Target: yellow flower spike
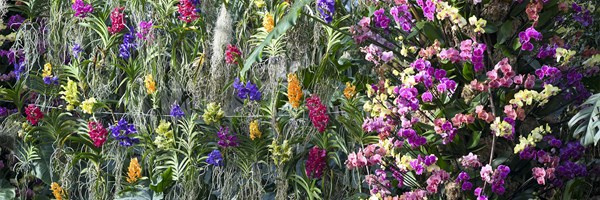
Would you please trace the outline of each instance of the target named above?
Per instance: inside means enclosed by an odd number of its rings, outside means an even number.
[[[346,82],[346,88],[345,88],[343,93],[346,98],[347,99],[351,99],[355,96],[356,92],[356,86],[351,84],[350,82]]]
[[[135,157],[131,159],[128,169],[127,177],[126,179],[128,183],[133,183],[137,181],[138,179],[142,177],[141,172],[141,167],[138,161],[137,157]]]
[[[287,89],[289,103],[291,104],[293,108],[298,108],[303,95],[302,89],[299,81],[296,74],[292,73],[288,74],[288,91]]]
[[[62,200],[64,195],[65,195],[65,191],[63,189],[58,183],[54,182],[51,183],[51,188],[53,195],[56,200]]]
[[[146,89],[148,94],[153,94],[155,93],[157,89],[156,88],[156,83],[153,78],[152,74],[149,74],[145,76],[145,80],[144,81]]]
[[[262,134],[259,128],[259,124],[258,120],[253,120],[249,125],[250,136],[251,140],[253,140],[257,138],[260,138]]]
[[[52,76],[52,65],[50,63],[46,63],[44,66],[44,68],[42,74],[43,77],[47,77]]]
[[[94,106],[97,102],[95,98],[93,97],[90,98],[82,102],[81,109],[82,109],[84,113],[91,114],[93,113],[94,107]]]
[[[69,79],[68,78],[67,84],[60,87],[64,90],[59,93],[62,94],[62,95],[61,99],[65,100],[68,104],[66,108],[67,112],[72,110],[77,106],[79,105],[78,92],[77,84],[73,81]]]
[[[255,0],[254,3],[257,8],[261,8],[266,5],[265,1],[263,0]]]
[[[264,15],[262,24],[264,29],[268,32],[270,33],[273,29],[275,25],[274,19],[273,15],[267,12],[265,15]]]

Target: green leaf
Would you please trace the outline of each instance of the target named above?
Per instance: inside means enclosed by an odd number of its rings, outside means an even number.
[[[464,78],[468,81],[469,81],[473,80],[474,72],[473,74],[473,69],[472,65],[465,62],[463,65],[462,74]]]
[[[166,189],[172,185],[173,181],[172,176],[173,178],[173,171],[171,167],[170,167],[162,173],[160,177],[157,178],[157,183],[152,183],[149,188],[158,193],[161,193],[165,191],[165,189]]]
[[[472,135],[471,140],[469,140],[468,149],[476,148],[479,143],[482,132],[480,131],[474,131]]]
[[[600,139],[600,92],[588,98],[581,106],[582,109],[575,115],[571,119],[568,123],[570,128],[575,128],[573,136],[580,139],[582,144],[586,146],[592,144],[596,145]]]
[[[502,25],[498,33],[498,44],[502,44],[510,37],[512,32],[513,32],[513,24],[512,20],[509,20],[502,24]]]
[[[498,27],[495,26],[490,24],[487,24],[485,28],[484,26],[485,33],[488,34],[494,33],[498,31]]]
[[[2,187],[4,188],[0,188],[0,199],[14,199],[16,195],[14,187]]]
[[[312,2],[311,0],[299,0],[294,3],[289,12],[289,13],[284,16],[267,36],[263,42],[254,49],[252,53],[248,56],[244,62],[243,68],[240,71],[240,77],[245,77],[246,72],[249,70],[254,63],[261,60],[263,50],[274,38],[278,38],[283,34],[289,29],[295,25],[298,19],[301,14],[300,12],[303,7],[308,4]]]

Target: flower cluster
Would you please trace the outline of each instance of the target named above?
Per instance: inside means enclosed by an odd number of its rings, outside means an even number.
[[[75,12],[74,15],[76,17],[83,18],[89,13],[93,12],[93,7],[91,4],[87,4],[82,0],[75,0],[71,7],[74,12]]]
[[[260,101],[262,96],[256,84],[253,84],[249,81],[245,84],[242,83],[238,77],[234,81],[233,86],[237,91],[237,96],[242,99],[244,99],[248,98],[249,100],[256,101]]]
[[[208,156],[206,160],[207,163],[216,166],[223,166],[223,159],[222,155],[220,151],[215,149],[216,150],[211,151],[208,155]]]
[[[18,14],[15,14],[10,17],[6,25],[9,28],[15,30],[19,29],[25,20],[25,18]]]
[[[110,17],[112,25],[109,27],[108,28],[109,33],[113,35],[120,32],[124,29],[125,29],[125,23],[124,14],[123,12],[125,8],[123,7],[115,7],[112,11],[110,15]]]
[[[294,108],[298,108],[303,95],[303,92],[301,86],[296,74],[290,73],[287,77],[288,85],[287,92],[288,100],[292,107]]]
[[[271,32],[273,29],[275,25],[275,23],[273,15],[267,12],[263,17],[263,23],[262,21],[263,28],[264,28],[266,32]]]
[[[63,189],[58,183],[54,182],[52,182],[51,185],[51,190],[53,195],[56,200],[62,200],[65,195],[65,191]]]
[[[249,128],[250,136],[251,140],[253,140],[262,136],[262,134],[259,128],[259,122],[258,120],[254,120],[249,124]]]
[[[58,77],[52,76],[52,66],[50,63],[46,63],[44,66],[42,73],[43,80],[45,84],[49,85],[51,84],[58,85],[59,83]]]
[[[321,17],[326,23],[330,23],[333,19],[333,15],[335,14],[335,0],[317,0],[317,9],[319,12]]]
[[[519,33],[519,41],[521,44],[521,50],[527,51],[531,51],[534,49],[534,45],[529,41],[532,39],[538,41],[542,40],[542,34],[533,28],[535,27],[529,27],[524,31]]]
[[[313,94],[312,96],[306,99],[306,104],[308,108],[309,112],[309,117],[311,120],[313,124],[318,130],[321,134],[322,133],[326,130],[328,122],[329,122],[329,117],[327,113],[327,107],[321,103],[321,101],[319,97],[318,96]]]
[[[173,146],[175,142],[173,130],[170,130],[171,123],[164,120],[161,120],[158,126],[155,131],[157,134],[156,139],[155,137],[154,144],[158,146],[157,147],[161,149],[165,149]]]
[[[343,92],[345,97],[347,98],[345,99],[352,99],[356,94],[356,86],[350,83],[351,82],[346,82],[346,87]]]
[[[492,168],[489,164],[481,168],[480,175],[482,179],[482,180],[492,185],[492,192],[493,192],[500,195],[504,194],[505,190],[504,183],[505,185],[505,180],[508,175],[510,172],[510,168],[507,166],[503,165],[499,165],[496,170],[492,170]]]
[[[239,145],[238,140],[235,134],[236,133],[230,134],[229,132],[229,128],[227,127],[221,127],[219,131],[217,133],[218,139],[219,137],[218,145],[224,148],[233,147],[235,147]]]
[[[224,116],[224,112],[221,108],[221,105],[214,102],[207,104],[207,106],[205,110],[204,108],[204,113],[202,116],[205,123],[209,125],[213,123],[220,123],[220,121]]]
[[[32,104],[30,104],[25,108],[26,118],[32,125],[37,125],[37,124],[44,116],[44,114],[42,113],[40,108]]]
[[[103,127],[102,123],[101,123],[97,121],[89,121],[88,124],[89,134],[90,138],[93,142],[96,147],[100,147],[105,143],[107,139],[108,131]]]
[[[91,114],[93,113],[95,104],[97,103],[96,99],[93,97],[92,97],[88,99],[83,101],[81,105],[81,108],[84,113]]]
[[[280,165],[286,162],[292,158],[292,154],[293,154],[291,146],[288,140],[284,140],[281,145],[278,144],[276,140],[273,140],[271,145],[269,145],[269,152],[271,153],[271,157],[274,162],[276,165]]]
[[[377,10],[373,13],[374,15],[374,19],[373,17],[376,27],[387,29],[391,20],[385,15],[385,9],[381,8],[382,9]]]
[[[124,118],[122,118],[115,124],[114,124],[109,127],[114,138],[119,141],[119,145],[126,147],[132,146],[133,145],[139,142],[139,139],[131,137],[131,134],[134,134],[138,132],[133,124],[129,124]]]
[[[126,179],[128,183],[135,183],[138,179],[142,177],[141,167],[138,161],[137,157],[135,157],[131,159],[128,167],[128,171]]]
[[[557,95],[561,90],[558,88],[552,85],[548,84],[547,83],[541,93],[533,90],[529,90],[525,89],[518,92],[514,95],[514,98],[509,101],[509,103],[517,106],[520,107],[533,105],[534,102],[538,103],[539,106],[542,106],[548,102],[550,97]]]
[[[428,19],[426,20],[433,21],[434,19],[434,15],[436,11],[436,6],[437,0],[417,0],[417,4],[421,7],[423,11],[423,15]]]
[[[177,103],[174,103],[171,107],[170,115],[173,117],[178,118],[180,118],[184,116],[185,114]]]
[[[13,66],[14,68],[15,79],[18,80],[20,80],[21,76],[25,73],[27,69],[26,67],[26,63],[23,61],[18,61],[20,62],[15,62]]]
[[[326,167],[327,153],[327,151],[316,146],[314,146],[309,152],[308,158],[306,162],[306,164],[305,171],[307,176],[311,178],[319,178],[322,176],[324,168]]]
[[[443,144],[447,144],[453,141],[457,131],[457,128],[453,127],[451,122],[441,118],[439,119],[435,119],[434,122],[434,128],[435,132],[443,138]]]
[[[135,38],[133,32],[130,31],[123,36],[123,42],[120,46],[119,44],[119,57],[123,58],[124,59],[128,59],[131,57],[132,51],[133,49],[134,51],[137,47],[136,43],[135,42]]]
[[[593,18],[589,9],[584,9],[576,3],[574,1],[572,4],[572,8],[574,12],[573,18],[576,22],[580,23],[583,27],[587,27],[593,24]]]
[[[433,194],[437,193],[439,189],[440,184],[444,183],[445,181],[449,180],[450,176],[450,174],[445,171],[440,169],[441,170],[434,170],[427,180],[427,182],[426,180],[427,185],[426,189],[428,193]]]
[[[154,94],[157,90],[156,86],[156,82],[155,82],[153,77],[152,74],[149,74],[145,76],[144,83],[146,89],[148,94]]]
[[[74,44],[72,48],[72,52],[74,57],[77,58],[79,58],[79,54],[85,50],[81,47],[81,45],[79,44]]]
[[[407,32],[411,30],[412,28],[412,23],[413,17],[409,9],[409,6],[405,4],[402,5],[393,7],[390,9],[390,13],[394,19],[394,20],[402,29],[403,30]]]
[[[350,170],[367,166],[372,166],[379,163],[386,154],[386,149],[380,147],[374,144],[370,144],[362,150],[360,150],[357,152],[353,152],[348,155],[348,159],[345,163],[347,168]]]
[[[227,47],[225,54],[226,58],[226,63],[229,64],[238,64],[238,59],[240,59],[242,55],[242,53],[237,46],[229,44]]]
[[[196,9],[192,1],[193,0],[180,0],[179,2],[178,9],[179,15],[180,13],[179,19],[187,23],[190,23],[196,20],[200,17],[198,13],[197,14]]]
[[[150,40],[152,40],[154,37],[152,33],[153,22],[151,21],[140,21],[138,26],[138,30],[136,34],[137,38],[141,39],[145,41]]]

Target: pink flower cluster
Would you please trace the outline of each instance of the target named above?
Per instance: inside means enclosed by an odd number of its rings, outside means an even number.
[[[327,155],[327,153],[325,149],[320,149],[319,147],[315,146],[309,151],[309,153],[308,158],[306,162],[305,171],[308,177],[313,178],[320,178],[326,165]]]
[[[520,120],[524,120],[525,118],[525,111],[523,108],[517,107],[515,111],[514,107],[516,106],[510,105],[505,105],[504,109],[504,113],[507,115],[505,116],[514,120],[518,119]]]
[[[321,134],[322,133],[326,130],[329,120],[329,116],[327,114],[327,108],[326,106],[322,104],[320,99],[317,95],[313,94],[312,96],[306,99],[306,104],[308,108],[309,112],[309,117],[311,120],[313,124],[318,130]]]
[[[443,60],[449,60],[453,63],[456,63],[461,61],[461,59],[460,52],[457,50],[453,48],[444,48],[446,49],[442,49],[440,53],[438,55],[439,58]]]
[[[427,184],[427,188],[426,186],[427,191],[431,194],[434,194],[438,192],[439,185],[444,182],[448,180],[450,177],[449,173],[446,172],[446,171],[439,169],[441,170],[435,170],[427,180],[426,182]]]
[[[376,132],[382,134],[388,135],[392,131],[395,126],[395,125],[391,123],[391,122],[395,121],[390,119],[382,117],[377,117],[373,118],[368,118],[364,120],[362,127],[365,132]]]
[[[390,188],[391,184],[389,180],[387,179],[387,175],[385,171],[381,169],[377,169],[376,171],[375,169],[375,174],[366,175],[365,177],[365,181],[371,188],[370,193],[373,195],[379,193],[383,196],[389,195],[391,193],[388,188]]]
[[[500,62],[496,64],[493,70],[487,72],[486,74],[489,80],[487,85],[491,88],[492,88],[507,87],[505,88],[511,87],[514,82],[513,79],[514,78],[516,74],[513,70],[509,63],[507,58],[503,58]],[[499,72],[502,72],[502,76],[501,78]],[[522,77],[517,79],[522,80]],[[515,82],[519,82],[521,81],[517,81]]]
[[[360,150],[356,153],[354,152],[348,155],[348,159],[345,163],[348,169],[351,170],[357,168],[368,166],[372,166],[379,163],[381,161],[382,157],[386,155],[386,150],[374,144],[369,144],[365,149],[361,150]]]
[[[375,45],[371,44],[370,45],[365,47],[361,47],[360,50],[361,52],[365,53],[365,59],[375,64],[375,65],[379,65],[381,62],[386,63],[390,61],[394,58],[394,55],[392,51],[388,51],[384,52],[381,48]]]
[[[125,8],[123,7],[115,7],[112,11],[110,15],[112,26],[108,27],[108,29],[109,33],[114,35],[115,34],[121,32],[125,27],[125,23],[124,14],[123,12]]]
[[[238,63],[237,59],[241,57],[242,53],[237,46],[230,44],[227,47],[225,54],[226,54],[226,63],[229,64],[238,64]]]
[[[179,19],[187,23],[193,22],[194,21],[200,17],[196,11],[194,4],[189,0],[180,0],[178,7],[178,11],[180,15],[179,18]]]
[[[464,124],[470,124],[474,123],[475,119],[473,115],[471,114],[465,114],[459,113],[455,115],[451,120],[454,127],[459,127],[463,125]]]
[[[93,142],[96,147],[101,147],[105,142],[107,140],[108,130],[106,130],[100,122],[95,121],[92,121],[88,122],[89,135]]]
[[[543,185],[545,185],[545,178],[549,175],[554,173],[546,173],[546,169],[545,171],[544,168],[536,167],[534,168],[532,168],[532,172],[533,176],[536,180],[538,184]],[[552,172],[554,169],[555,168],[552,168]]]
[[[488,123],[490,123],[494,121],[495,117],[493,113],[485,111],[483,105],[477,105],[475,110],[478,118],[487,122]]]
[[[481,164],[479,160],[478,161],[478,156],[470,152],[469,154],[464,156],[460,159],[461,165],[462,166],[465,168],[477,168],[481,166]]]

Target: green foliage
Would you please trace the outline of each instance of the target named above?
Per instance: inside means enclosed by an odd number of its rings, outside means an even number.
[[[573,137],[580,138],[581,144],[588,145],[592,144],[596,145],[600,139],[600,94],[595,94],[588,98],[584,103],[580,105],[582,108],[579,112],[570,119],[568,124],[570,128],[574,128]]]

